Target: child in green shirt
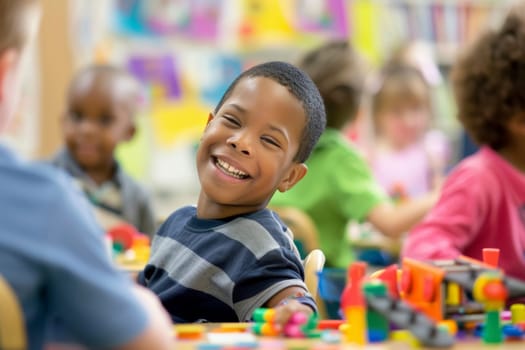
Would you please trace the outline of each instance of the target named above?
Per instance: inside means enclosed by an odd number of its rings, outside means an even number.
[[[375,180],[367,163],[354,147],[348,143],[341,132],[356,116],[362,88],[362,69],[358,56],[349,43],[345,41],[333,41],[319,47],[306,54],[297,65],[308,73],[319,89],[325,105],[327,116],[327,127],[306,163],[308,167],[308,175],[293,188],[284,193],[276,193],[271,202],[272,207],[296,207],[307,213],[312,219],[317,227],[321,248],[327,257],[326,266],[346,268],[354,258],[351,248],[346,244],[342,244],[346,238],[346,225],[352,220],[369,222],[385,235],[391,237],[399,237],[421,219],[436,201],[437,197],[435,193],[394,206]]]

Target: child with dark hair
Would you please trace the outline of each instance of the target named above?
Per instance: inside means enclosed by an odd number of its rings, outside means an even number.
[[[254,67],[244,72],[232,83],[215,109],[209,116],[197,153],[196,161],[201,187],[197,207],[189,206],[175,211],[160,228],[153,241],[150,261],[139,277],[139,281],[157,294],[175,322],[195,322],[205,320],[215,322],[250,320],[255,309],[261,307],[276,307],[276,322],[284,324],[294,311],[310,315],[315,309],[315,304],[305,287],[303,267],[290,233],[275,213],[265,208],[276,190],[287,191],[303,178],[307,170],[304,163],[325,127],[325,112],[321,97],[315,85],[307,75],[292,65],[284,62],[268,62]]]
[[[318,88],[323,99],[327,114],[327,127],[307,162],[309,173],[305,179],[286,194],[278,193],[272,200],[271,205],[277,207],[296,207],[307,213],[313,220],[318,231],[321,248],[326,256],[326,266],[345,268],[354,258],[350,243],[344,245],[347,225],[350,221],[368,221],[384,234],[394,237],[399,236],[420,220],[435,201],[434,196],[427,196],[395,206],[390,201],[386,194],[375,180],[367,163],[354,147],[347,142],[341,130],[356,118],[362,90],[363,74],[363,66],[359,57],[350,44],[345,41],[331,41],[309,52],[297,64],[310,76]]]
[[[145,189],[127,174],[115,159],[115,150],[119,143],[128,141],[135,135],[135,117],[140,105],[140,88],[137,81],[127,72],[115,66],[95,64],[88,66],[77,73],[71,82],[68,90],[65,114],[63,118],[63,131],[66,147],[57,154],[51,162],[56,166],[63,169],[74,178],[90,202],[101,226],[107,230],[124,222],[132,225],[140,232],[153,236],[155,229],[155,221],[150,198]]]
[[[507,274],[525,280],[525,82],[525,5],[522,3],[510,12],[499,29],[486,32],[468,49],[453,68],[452,79],[458,110],[459,119],[471,136],[481,147],[479,151],[462,161],[449,176],[443,187],[441,198],[425,220],[410,233],[403,250],[403,256],[420,259],[452,259],[461,254],[482,260],[482,248],[500,248],[500,266]]]

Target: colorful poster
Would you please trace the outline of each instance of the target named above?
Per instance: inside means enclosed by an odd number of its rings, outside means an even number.
[[[141,55],[143,56],[131,56],[128,60],[127,66],[129,71],[144,85],[150,87],[150,100],[161,99],[177,99],[181,97],[181,91],[180,80],[176,71],[176,64],[174,56],[169,54],[154,56]]]
[[[210,60],[209,67],[206,77],[202,79],[200,96],[202,100],[209,105],[214,106],[220,101],[220,99],[230,84],[243,70],[243,64],[239,57],[223,55],[213,55]]]
[[[297,32],[316,33],[323,34],[333,38],[344,38],[348,37],[347,9],[346,9],[345,0],[327,0],[323,1],[315,0],[297,0],[295,7],[295,11],[297,27]]]
[[[223,4],[223,0],[117,0],[115,8],[116,25],[117,31],[130,35],[141,35],[164,36],[178,35],[193,39],[215,40],[219,32],[219,21]]]
[[[242,44],[249,45],[275,45],[281,43],[289,43],[294,36],[295,32],[293,26],[293,4],[291,0],[286,0],[282,1],[276,0],[241,0],[241,19],[239,27],[239,36]]]

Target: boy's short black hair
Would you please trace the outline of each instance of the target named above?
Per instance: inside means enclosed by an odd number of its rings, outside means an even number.
[[[324,130],[326,123],[326,115],[322,99],[316,86],[307,74],[295,66],[289,63],[278,61],[272,61],[257,65],[245,71],[236,78],[228,88],[215,108],[214,113],[217,113],[225,101],[231,94],[233,90],[239,81],[244,78],[265,77],[273,80],[286,88],[302,103],[306,117],[306,121],[298,151],[293,160],[302,163],[308,158],[313,148]]]
[[[525,6],[522,4],[509,13],[499,29],[486,32],[474,44],[458,61],[453,70],[452,77],[454,92],[458,106],[458,118],[475,141],[480,144],[485,144],[496,150],[505,147],[508,141],[507,123],[512,118],[525,112]]]
[[[68,86],[67,93],[67,99],[69,100],[73,92],[78,86],[82,80],[88,77],[92,79],[90,84],[93,84],[100,79],[101,79],[113,84],[112,88],[122,96],[123,96],[125,100],[130,102],[130,106],[132,106],[133,111],[139,108],[142,97],[140,83],[133,75],[123,68],[119,66],[111,64],[103,64],[93,63],[95,64],[90,64],[80,69],[75,73]]]

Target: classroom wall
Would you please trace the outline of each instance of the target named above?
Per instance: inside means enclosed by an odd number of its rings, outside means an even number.
[[[61,145],[59,119],[66,84],[74,70],[91,62],[110,62],[124,66],[142,82],[144,89],[144,109],[138,119],[139,132],[132,142],[119,148],[118,155],[126,170],[149,187],[154,194],[159,207],[166,208],[166,214],[174,207],[195,201],[198,183],[193,160],[198,138],[209,113],[231,80],[246,67],[265,60],[278,59],[292,61],[303,52],[329,38],[349,38],[373,67],[386,60],[391,49],[404,40],[423,40],[429,44],[443,73],[449,69],[458,50],[484,28],[497,23],[511,1],[483,0],[189,0],[43,0],[44,12],[39,44],[39,75],[42,83],[39,93],[41,123],[35,138],[38,142],[33,156],[48,157]],[[452,102],[445,96],[440,103],[439,119],[446,128],[457,128],[457,124],[445,122],[454,118]]]
[[[63,110],[65,90],[73,71],[73,55],[71,49],[71,38],[68,29],[70,17],[69,8],[69,0],[42,0],[43,14],[38,40],[39,66],[41,88],[39,93],[40,108],[39,112],[40,120],[40,131],[34,156],[38,158],[46,158],[56,151],[61,144],[61,134],[59,120]]]

